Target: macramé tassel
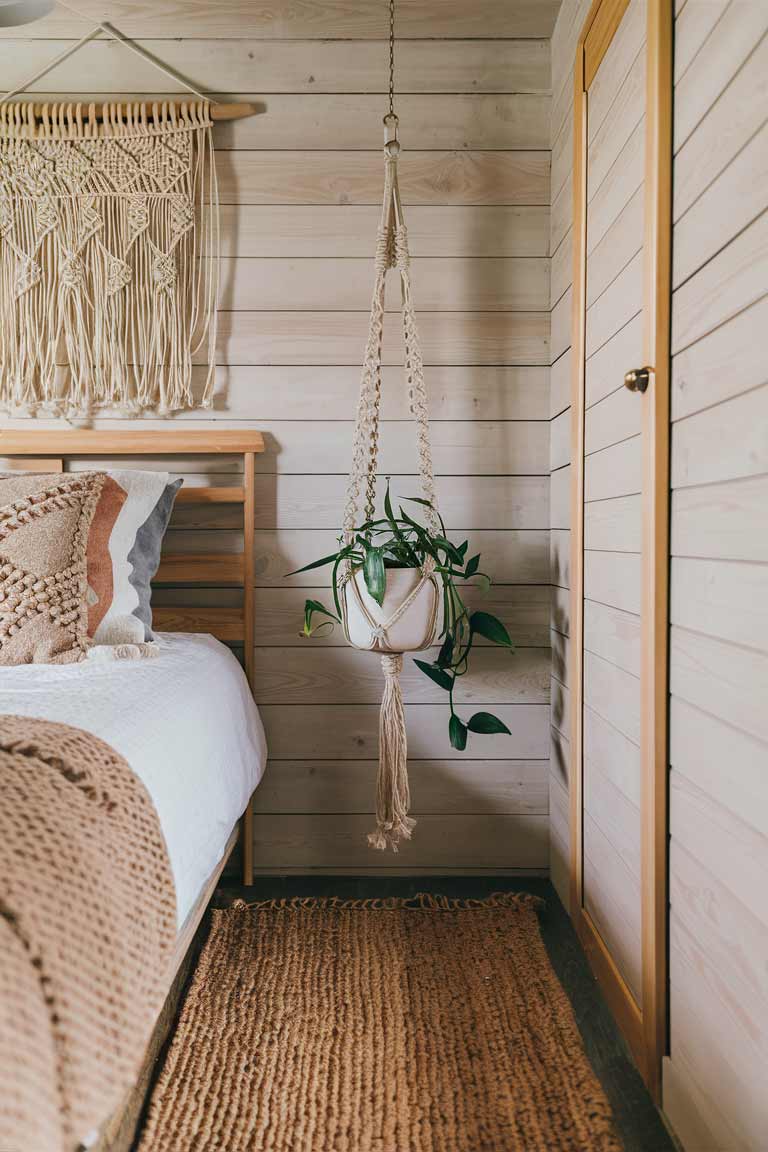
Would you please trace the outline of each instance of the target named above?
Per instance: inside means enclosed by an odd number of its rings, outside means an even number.
[[[409,840],[416,821],[408,816],[410,801],[407,767],[407,737],[399,677],[402,667],[402,654],[385,654],[380,657],[386,680],[380,714],[379,737],[379,765],[377,781],[377,801],[376,806],[377,828],[367,836],[371,847],[381,850],[390,848],[397,853],[400,840]]]

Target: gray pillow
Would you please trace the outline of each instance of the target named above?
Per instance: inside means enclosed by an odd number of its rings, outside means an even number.
[[[129,581],[136,591],[140,603],[132,612],[144,624],[145,640],[153,640],[151,605],[151,582],[156,573],[160,563],[162,543],[171,515],[176,495],[183,482],[179,479],[168,484],[148,517],[138,530],[133,546],[128,555],[128,561],[131,566]]]

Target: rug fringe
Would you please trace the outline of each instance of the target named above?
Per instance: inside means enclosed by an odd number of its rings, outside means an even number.
[[[251,911],[294,911],[306,909],[320,909],[375,911],[414,910],[430,911],[485,910],[515,907],[537,909],[545,907],[544,899],[531,893],[519,892],[496,892],[484,898],[453,898],[438,894],[422,892],[412,897],[377,897],[362,899],[347,899],[339,897],[285,897],[249,902],[239,898],[233,901],[229,908],[218,910],[222,913]]]

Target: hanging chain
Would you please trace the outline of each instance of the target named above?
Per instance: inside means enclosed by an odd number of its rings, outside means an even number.
[[[384,128],[385,153],[391,158],[395,158],[399,154],[400,148],[398,137],[398,117],[394,110],[394,58],[395,36],[395,0],[389,0],[389,109],[383,118]]]
[[[394,50],[395,36],[394,31],[395,9],[395,0],[389,0],[389,111],[388,115],[391,119],[395,116],[394,107]]]

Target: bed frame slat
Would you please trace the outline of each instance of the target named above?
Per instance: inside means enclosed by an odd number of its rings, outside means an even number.
[[[47,458],[22,457],[13,460],[14,468],[11,470],[33,473],[39,472],[50,473],[61,473],[64,469],[64,462],[61,457],[57,458],[45,457]]]
[[[244,612],[242,608],[230,607],[215,607],[156,606],[152,610],[153,625],[157,630],[163,632],[208,633],[224,643],[242,644],[244,635]]]
[[[184,486],[178,491],[175,502],[176,505],[181,504],[201,505],[208,504],[243,504],[245,500],[245,489],[241,487],[206,487]]]
[[[265,450],[262,433],[252,429],[239,430],[214,428],[202,430],[159,430],[114,432],[92,429],[71,429],[60,431],[28,431],[0,430],[0,456],[112,456],[212,454],[242,455],[249,452],[261,453]]]
[[[242,554],[215,553],[193,554],[178,553],[163,556],[154,582],[158,584],[201,584],[212,587],[221,586],[242,586],[244,581],[244,566]]]

